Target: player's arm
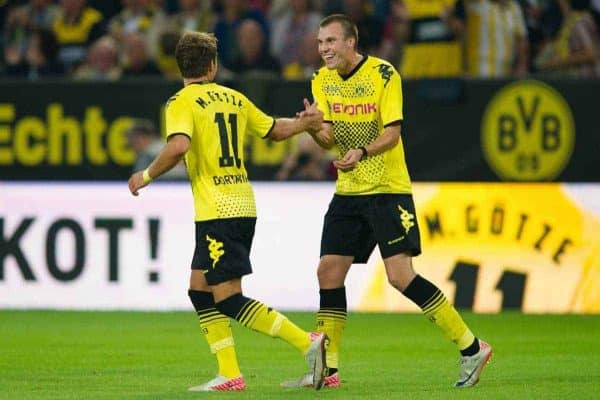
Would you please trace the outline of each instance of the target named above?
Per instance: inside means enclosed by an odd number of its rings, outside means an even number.
[[[190,147],[191,141],[187,135],[183,134],[171,134],[166,145],[151,163],[147,170],[135,172],[130,178],[128,183],[131,193],[135,196],[139,195],[138,191],[163,174],[175,167],[181,160]]]
[[[320,130],[323,118],[323,113],[316,108],[316,104],[309,104],[304,112],[298,114],[298,118],[277,118],[270,133],[268,135],[269,138],[274,141],[281,141],[301,132],[315,132]],[[307,101],[305,99],[305,106]]]
[[[129,180],[129,188],[132,194],[138,196],[138,190],[148,185],[152,180],[157,178],[177,165],[188,150],[191,144],[191,138],[194,131],[193,115],[189,103],[186,98],[178,93],[171,97],[166,103],[165,118],[165,124],[167,133],[167,144],[145,170],[134,173]]]
[[[335,167],[345,172],[354,169],[358,162],[367,157],[377,155],[385,152],[395,147],[398,143],[400,139],[401,125],[400,121],[388,125],[384,129],[384,131],[376,140],[369,144],[360,148],[348,150],[342,159],[332,161]]]
[[[321,75],[318,70],[313,76],[311,83],[311,90],[314,100],[313,107],[319,109],[323,114],[323,122],[318,130],[312,131],[309,132],[314,141],[321,147],[328,150],[335,146],[335,138],[334,140],[330,111],[328,105],[328,99],[322,88],[323,86],[322,73]],[[304,99],[305,113],[310,111],[306,104],[310,104],[307,99]]]
[[[313,130],[307,130],[315,142],[321,147],[327,150],[331,149],[335,144],[334,138],[333,137],[332,126],[331,122],[327,121],[323,121],[319,129]],[[324,113],[318,109],[316,100],[312,105],[305,97],[304,102],[305,109],[303,112],[296,114],[299,116],[312,113],[319,112]]]

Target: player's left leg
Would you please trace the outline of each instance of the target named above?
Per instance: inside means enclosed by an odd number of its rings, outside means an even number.
[[[420,236],[414,203],[411,195],[407,194],[374,196],[372,203],[371,212],[367,215],[374,230],[390,284],[402,293],[419,307],[432,323],[436,324],[451,341],[456,344],[463,357],[461,361],[461,377],[455,385],[459,387],[471,386],[477,383],[481,371],[491,355],[491,348],[476,338],[456,310],[437,286],[415,273],[412,264],[412,257],[421,253]]]
[[[244,326],[272,337],[278,337],[289,343],[304,354],[313,375],[313,387],[318,390],[322,387],[326,372],[325,360],[327,335],[320,333],[311,333],[304,331],[280,313],[257,300],[242,295],[241,278],[238,278],[212,286],[216,308],[222,313],[236,320]]]
[[[437,286],[414,272],[412,265],[412,256],[405,254],[398,254],[384,259],[385,266],[389,282],[419,307],[432,323],[436,324],[442,331],[446,337],[456,344],[462,356],[459,380],[455,383],[455,387],[466,387],[475,385],[478,381],[483,368],[490,358],[492,353],[491,347],[486,343],[476,338],[468,327],[455,308]]]
[[[218,364],[218,376],[207,384],[194,387],[189,390],[198,391],[242,390],[246,387],[239,368],[229,318],[216,309],[212,293],[204,277],[203,270],[192,270],[188,294],[198,316],[202,330],[212,353],[216,356]]]

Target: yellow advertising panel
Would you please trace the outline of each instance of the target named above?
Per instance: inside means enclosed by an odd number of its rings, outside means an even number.
[[[423,254],[413,260],[416,271],[439,285],[455,306],[479,312],[497,312],[510,308],[532,313],[600,313],[600,228],[599,197],[594,198],[574,185],[559,184],[449,183],[445,184],[416,184],[414,193],[421,235]],[[383,261],[379,260],[360,304],[361,310],[416,311],[416,307],[387,284]]]

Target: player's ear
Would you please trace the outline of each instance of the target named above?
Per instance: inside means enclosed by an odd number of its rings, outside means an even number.
[[[356,50],[357,46],[356,39],[354,37],[350,37],[347,39],[347,43],[351,48]]]
[[[215,75],[216,77],[218,66],[218,61],[216,57],[211,61],[210,69],[210,73],[213,77],[213,80]]]

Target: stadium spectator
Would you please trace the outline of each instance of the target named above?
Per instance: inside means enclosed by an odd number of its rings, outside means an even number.
[[[297,135],[294,150],[285,158],[280,168],[275,177],[278,180],[307,181],[318,181],[332,179],[330,175],[330,170],[331,160],[328,156],[328,152],[321,147],[307,134]]]
[[[123,52],[124,56],[123,65],[123,72],[120,78],[132,78],[154,76],[161,76],[162,72],[154,62],[153,60],[149,59],[145,41],[142,35],[137,33],[133,33],[125,36],[123,46]]]
[[[175,51],[176,45],[181,36],[180,31],[164,31],[159,35],[158,49],[156,57],[156,62],[164,77],[168,79],[180,79],[180,77],[175,58]]]
[[[358,50],[365,54],[378,54],[382,43],[383,33],[383,20],[378,19],[372,15],[372,4],[365,0],[343,0],[342,13],[350,17],[357,26],[361,33],[358,42]]]
[[[347,15],[331,15],[321,21],[318,35],[320,52],[325,64],[312,79],[312,92],[315,102],[324,115],[321,131],[313,133],[314,140],[327,149],[336,144],[340,154],[333,164],[338,170],[335,194],[324,219],[319,263],[317,274],[320,291],[320,308],[317,314],[317,329],[331,338],[327,356],[328,375],[325,380],[325,387],[340,387],[339,364],[340,345],[347,316],[347,305],[345,279],[353,263],[366,263],[374,248],[378,245],[390,284],[419,307],[428,318],[456,345],[462,356],[460,374],[455,387],[466,387],[475,385],[484,366],[491,356],[491,346],[477,339],[438,287],[414,272],[411,259],[421,253],[420,236],[401,136],[403,113],[401,78],[393,66],[384,60],[362,54],[357,50],[358,32],[356,26]],[[296,380],[282,383],[286,387],[301,387],[312,380],[310,373]]]
[[[174,30],[178,29],[182,31],[192,31],[209,32],[213,31],[216,17],[210,5],[210,1],[196,0],[178,0],[179,12],[176,13],[168,18],[167,24],[169,29]]]
[[[73,75],[74,79],[79,80],[104,81],[113,81],[118,80],[122,72],[119,66],[118,53],[118,49],[115,40],[109,36],[105,36],[97,40],[89,49],[85,63],[76,70]]]
[[[600,0],[591,0],[590,9],[590,10],[598,28],[600,28]]]
[[[87,6],[86,0],[60,0],[60,10],[58,15],[53,24],[53,30],[59,44],[58,60],[65,66],[66,71],[70,73],[84,62],[87,52],[88,46],[102,36],[105,32],[105,28],[102,14],[95,9]]]
[[[270,44],[271,54],[279,60],[284,70],[291,64],[296,63],[302,58],[302,41],[298,38],[303,38],[310,33],[315,33],[318,29],[319,22],[322,17],[319,13],[313,10],[310,0],[288,0],[288,6],[284,14],[272,20],[272,39]]]
[[[600,78],[600,38],[598,29],[589,11],[589,0],[558,0],[563,16],[563,23],[555,39],[547,43],[541,51],[536,60],[536,66],[539,71],[555,76],[586,78]]]
[[[109,30],[111,34],[115,39],[120,40],[124,35],[132,33],[146,33],[151,27],[154,22],[155,13],[157,12],[149,0],[122,0],[122,10],[109,21]]]
[[[529,46],[530,59],[530,64],[536,56],[542,45],[548,37],[545,35],[543,23],[543,19],[550,3],[555,0],[518,0],[522,10],[526,27]],[[528,65],[529,70],[532,70],[532,66]]]
[[[264,33],[259,23],[252,19],[247,19],[240,23],[237,30],[237,35],[239,54],[232,62],[229,69],[236,74],[243,74],[251,72],[260,72],[272,74],[279,77],[281,73],[281,67],[279,61],[270,54]]]
[[[284,79],[293,80],[306,80],[311,79],[312,75],[322,66],[321,59],[316,43],[317,43],[317,32],[310,32],[303,36],[300,42],[299,59],[285,66],[282,72]]]
[[[102,14],[106,21],[108,21],[114,16],[120,12],[122,8],[121,0],[88,0],[88,5],[93,8],[97,10]]]
[[[58,44],[54,33],[48,29],[40,29],[35,31],[30,35],[25,55],[25,59],[17,64],[10,64],[6,66],[6,74],[12,77],[25,78],[29,80],[37,80],[44,77],[61,77],[64,73],[63,65],[57,60],[58,50]]]
[[[452,24],[456,34],[464,40],[467,73],[472,77],[487,78],[508,77],[512,75],[522,76],[528,72],[528,45],[527,32],[521,8],[515,0],[458,0],[455,7]]]
[[[0,43],[3,47],[7,56],[7,63],[13,66],[25,63],[26,52],[28,47],[28,42],[30,37],[33,32],[43,29],[51,29],[53,22],[58,14],[59,8],[49,0],[33,0],[23,5],[11,8],[8,13],[4,26],[3,33],[4,37]]]
[[[132,173],[138,171],[148,168],[151,162],[160,152],[164,146],[164,142],[160,134],[152,121],[145,119],[139,119],[134,121],[131,127],[127,130],[126,134],[129,144],[136,154],[136,159],[132,168]],[[188,175],[183,161],[181,161],[170,170],[162,175],[159,179],[174,180],[187,179]]]
[[[152,58],[157,54],[157,45],[161,27],[165,24],[166,16],[161,8],[156,7],[152,0],[122,0],[122,10],[109,20],[109,32],[118,43],[121,43],[125,36],[132,33],[137,33],[142,34],[146,41],[147,49]]]
[[[453,10],[455,0],[432,0],[425,2],[421,0],[403,0],[394,5],[393,10],[395,14],[395,24],[398,30],[400,42],[404,43],[400,71],[402,78],[425,78],[458,77],[463,74],[463,60],[461,44],[450,26],[451,21],[450,16]]]
[[[405,32],[408,26],[405,22],[408,18],[407,10],[402,0],[390,0],[389,7],[389,12],[383,19],[383,26],[382,39],[378,54],[379,57],[388,61],[394,65],[400,65],[404,44],[402,37],[408,36]]]
[[[213,35],[195,32],[184,34],[177,46],[176,56],[184,81],[184,88],[168,100],[166,111],[167,144],[146,170],[135,172],[129,179],[129,189],[133,195],[179,162],[184,156],[189,170],[195,206],[196,242],[188,294],[200,320],[200,325],[211,350],[216,356],[220,368],[217,377],[202,385],[190,388],[191,391],[218,391],[245,390],[246,384],[238,365],[229,318],[234,319],[244,326],[272,337],[281,338],[303,353],[315,377],[311,383],[316,390],[321,388],[325,373],[325,334],[308,334],[277,311],[256,300],[243,296],[242,277],[251,273],[250,252],[256,224],[256,214],[254,198],[244,165],[243,143],[246,134],[280,141],[308,129],[318,129],[323,117],[313,105],[307,106],[307,114],[299,118],[273,118],[266,115],[241,93],[214,83],[217,67],[217,43]]]
[[[234,60],[239,56],[239,50],[237,36],[237,31],[240,24],[247,19],[252,19],[259,23],[262,29],[264,38],[267,43],[269,42],[269,30],[268,23],[265,16],[261,11],[254,9],[248,7],[245,0],[223,0],[221,3],[221,8],[218,12],[214,30],[215,35],[218,41],[219,51],[219,59],[222,67],[229,69]]]

